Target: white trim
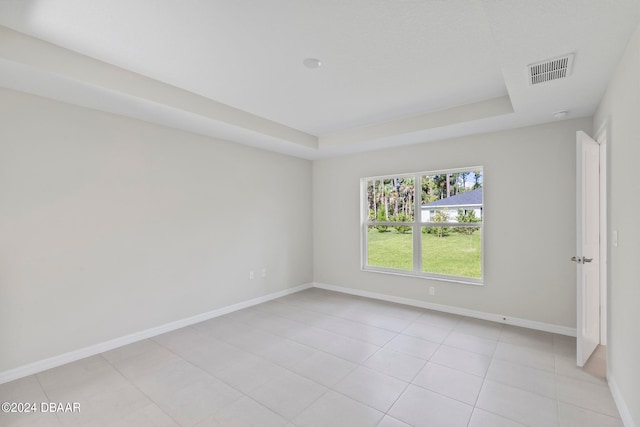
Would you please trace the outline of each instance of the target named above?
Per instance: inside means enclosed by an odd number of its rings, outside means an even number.
[[[484,284],[481,279],[477,279],[461,276],[445,275],[441,275],[433,273],[415,273],[411,270],[403,270],[381,267],[376,267],[369,266],[361,268],[361,271],[369,273],[374,273],[391,274],[391,275],[408,277],[440,281],[466,285],[483,286]]]
[[[390,179],[397,178],[411,178],[417,175],[439,175],[451,173],[456,173],[480,170],[484,167],[476,164],[475,166],[463,167],[451,168],[439,169],[428,171],[411,172],[396,174],[373,176],[361,178],[364,182],[372,180]]]
[[[424,301],[378,293],[314,282],[313,286],[317,288],[370,298],[428,309],[469,317],[522,327],[537,330],[575,337],[577,329],[568,327],[525,319],[518,318],[457,307],[433,303]]]
[[[615,403],[620,414],[621,419],[625,427],[636,427],[628,407],[624,400],[621,392],[614,377],[612,376],[610,372],[607,372],[607,381],[612,395]]]
[[[424,176],[428,176],[469,172],[481,171],[484,190],[484,166],[471,166],[467,167],[389,175],[384,176],[366,177],[360,179],[360,225],[361,232],[361,271],[375,272],[447,281],[464,284],[483,285],[484,281],[484,218],[485,214],[484,205],[484,199],[481,205],[468,205],[480,207],[483,211],[481,221],[477,223],[462,223],[422,222],[422,197],[414,194],[414,220],[409,222],[377,221],[377,217],[373,222],[368,220],[369,213],[368,198],[368,183],[374,180],[374,189],[376,181],[382,181],[386,179],[405,178],[414,180],[414,192]],[[445,275],[427,271],[422,271],[422,227],[463,227],[466,226],[479,228],[481,232],[481,277],[477,278],[452,275]],[[412,270],[403,270],[392,268],[368,265],[368,239],[369,227],[374,227],[379,225],[388,227],[405,226],[412,228]],[[434,207],[434,209],[442,208],[446,209],[450,206]],[[467,206],[467,205],[454,205],[450,207]]]
[[[0,384],[15,380],[75,361],[158,335],[191,325],[265,302],[314,287],[312,283],[307,283],[301,285],[217,309],[179,320],[121,337],[41,360],[6,371],[0,373]]]
[[[608,120],[605,121],[594,138],[599,145],[599,176],[600,196],[599,200],[600,208],[600,224],[599,228],[600,238],[600,279],[600,344],[607,346],[608,300],[608,234],[607,203],[607,149],[608,127]]]

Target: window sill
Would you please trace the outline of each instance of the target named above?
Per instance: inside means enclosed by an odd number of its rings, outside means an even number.
[[[380,267],[365,266],[361,268],[361,271],[372,273],[378,273],[423,279],[433,280],[475,286],[484,286],[484,280],[466,277],[445,275],[441,275],[426,273],[415,273],[411,271],[391,269]]]

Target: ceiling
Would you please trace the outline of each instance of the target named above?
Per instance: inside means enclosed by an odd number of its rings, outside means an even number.
[[[0,85],[70,103],[310,159],[554,121],[553,111],[568,110],[567,118],[592,116],[640,16],[640,0],[111,0],[1,0],[0,5]],[[567,78],[532,86],[527,82],[527,64],[575,52],[574,70]],[[323,66],[312,70],[302,65],[305,58],[319,58]]]

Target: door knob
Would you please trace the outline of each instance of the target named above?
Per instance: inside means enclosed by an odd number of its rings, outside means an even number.
[[[589,258],[583,257],[583,260],[582,258],[583,263],[589,263],[593,261],[593,258]]]
[[[581,263],[582,260],[579,258],[575,256],[572,256],[571,259],[571,261],[578,262],[576,263]]]

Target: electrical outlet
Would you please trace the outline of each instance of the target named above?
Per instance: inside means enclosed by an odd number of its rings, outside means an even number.
[[[433,296],[434,294],[435,296],[435,286],[434,288],[433,286],[429,288],[429,295]]]
[[[267,276],[267,270],[265,266],[263,269],[262,267],[261,274],[261,275],[263,278]]]
[[[249,274],[249,280],[253,280],[254,278],[254,271],[250,271]]]

